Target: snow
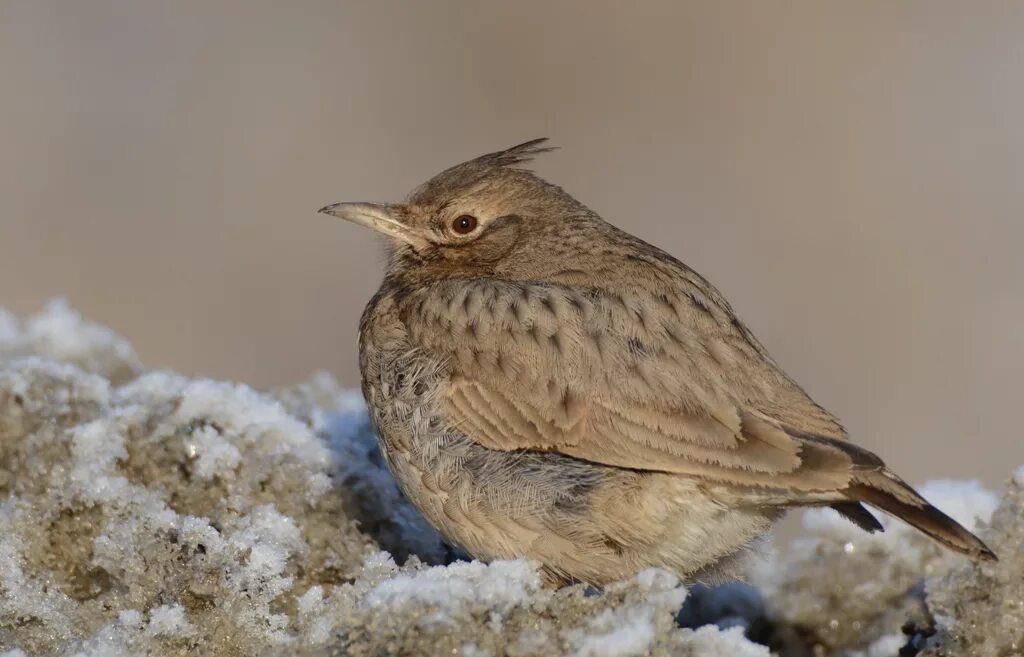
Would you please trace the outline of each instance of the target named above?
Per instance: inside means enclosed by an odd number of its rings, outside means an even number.
[[[721,630],[713,626],[704,626],[694,631],[688,640],[694,655],[718,655],[736,657],[768,657],[770,653],[767,647],[752,643],[745,638],[742,629],[738,627]]]
[[[645,654],[655,637],[655,630],[651,622],[642,616],[634,618],[617,618],[614,612],[607,611],[594,619],[585,630],[578,633],[575,638],[575,649],[572,654],[576,657],[630,657]],[[605,625],[610,628],[605,630]]]
[[[872,642],[864,654],[864,657],[891,657],[898,654],[903,647],[907,642],[907,636],[899,632],[899,634],[886,635]]]
[[[484,563],[461,560],[401,494],[380,457],[361,398],[321,372],[290,388],[265,393],[240,384],[144,370],[129,344],[110,330],[88,322],[59,300],[24,322],[0,310],[0,631],[0,657],[213,654],[312,655],[342,654],[511,655],[765,657],[770,651],[744,637],[747,631],[785,652],[853,657],[890,657],[909,643],[927,656],[974,654],[984,657],[1020,652],[1024,611],[1005,602],[1024,599],[1024,467],[1017,470],[1002,500],[975,482],[934,482],[921,489],[926,497],[969,526],[975,526],[1000,556],[998,564],[974,564],[940,549],[919,534],[886,517],[886,533],[869,536],[827,509],[805,514],[805,536],[784,552],[767,558],[746,583],[689,591],[672,573],[648,569],[598,592],[579,585],[556,590],[545,587],[537,564],[519,560]]]
[[[526,604],[541,585],[536,565],[521,561],[497,561],[487,564],[475,562],[457,562],[445,567],[432,567],[414,573],[398,575],[381,583],[368,592],[362,602],[368,608],[400,608],[406,606],[430,606],[443,607],[446,614],[453,617],[467,613],[472,605],[484,604],[493,613],[502,614],[514,607]]]
[[[184,608],[180,605],[167,605],[154,608],[149,612],[149,621],[146,627],[145,634],[152,637],[168,637],[181,638],[186,637],[193,633],[194,629],[187,621]]]
[[[140,366],[134,351],[130,345],[109,329],[83,320],[78,314],[70,308],[64,299],[55,299],[47,304],[45,311],[26,321],[23,335],[12,341],[27,344],[33,353],[51,360],[75,364],[89,371],[102,372],[115,379],[119,379],[138,371]],[[0,334],[0,341],[10,328],[9,322],[0,322],[8,325]]]

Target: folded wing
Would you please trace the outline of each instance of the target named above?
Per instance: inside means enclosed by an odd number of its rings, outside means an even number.
[[[473,440],[491,449],[552,451],[596,463],[619,467],[693,475],[735,486],[783,490],[794,499],[839,504],[839,511],[864,528],[878,529],[877,521],[856,502],[865,501],[897,514],[953,548],[979,556],[985,547],[888,471],[877,456],[848,442],[839,423],[782,373],[712,288],[702,287],[700,280],[677,280],[662,293],[614,293],[606,290],[485,280],[440,282],[431,289],[412,293],[403,301],[401,314],[414,342],[446,362],[451,379],[440,401],[451,424]]]

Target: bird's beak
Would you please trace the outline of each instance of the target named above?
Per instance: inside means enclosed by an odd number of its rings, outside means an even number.
[[[402,222],[396,216],[398,207],[391,205],[357,202],[339,203],[323,207],[317,212],[334,216],[370,228],[387,236],[412,244],[419,244],[422,240]]]

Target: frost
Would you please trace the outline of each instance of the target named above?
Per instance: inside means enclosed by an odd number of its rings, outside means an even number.
[[[663,571],[646,570],[639,573],[626,585],[619,584],[609,587],[609,594],[628,589],[630,585],[643,592],[644,603],[638,604],[623,604],[611,609],[607,609],[591,619],[583,627],[570,630],[562,634],[573,648],[572,654],[578,657],[626,657],[646,654],[651,646],[657,644],[659,615],[660,610],[677,610],[685,598],[686,592],[675,576]]]
[[[184,607],[178,605],[156,607],[150,611],[150,619],[145,631],[146,635],[154,637],[160,636],[173,637],[187,637],[195,630],[186,620]]]
[[[454,616],[467,612],[470,604],[483,604],[494,613],[501,614],[516,606],[525,604],[540,587],[540,579],[535,565],[520,561],[497,561],[487,565],[477,562],[458,562],[446,567],[433,567],[415,573],[399,575],[383,582],[369,591],[362,603],[371,608],[433,605],[444,608],[446,613]]]
[[[694,631],[689,638],[689,644],[694,655],[718,655],[736,657],[766,657],[770,655],[769,650],[764,646],[752,643],[744,637],[742,630],[738,626],[723,631],[713,626],[704,626]]]
[[[638,614],[629,610],[621,610],[615,611],[607,610],[591,620],[585,627],[567,633],[569,640],[574,647],[573,656],[578,657],[625,657],[644,654],[655,638],[655,627],[642,613]]]
[[[928,657],[1016,655],[1024,642],[1024,521],[1024,467],[1017,471],[1002,502],[976,483],[934,482],[922,492],[963,523],[977,528],[1000,556],[1000,563],[975,565],[939,549],[912,530],[887,519],[884,534],[867,535],[828,510],[805,515],[806,536],[785,552],[764,562],[747,584],[688,590],[670,573],[650,569],[598,592],[580,585],[553,590],[544,586],[537,565],[524,561],[472,562],[447,545],[401,494],[380,456],[360,397],[321,373],[291,388],[264,393],[243,385],[142,370],[129,344],[108,329],[86,322],[61,301],[23,322],[0,309],[0,652],[0,657],[172,655],[397,655],[653,657],[764,657],[770,653],[846,657],[889,657],[921,651]]]

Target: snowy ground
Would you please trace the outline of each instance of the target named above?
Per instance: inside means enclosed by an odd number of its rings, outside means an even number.
[[[553,591],[541,587],[535,564],[519,561],[484,564],[459,560],[399,494],[380,460],[359,399],[324,374],[288,389],[263,394],[242,385],[144,371],[129,344],[107,329],[84,322],[62,303],[22,322],[0,310],[0,655],[400,655],[625,657],[635,655],[765,656],[771,650],[784,655],[891,657],[898,654],[1005,656],[1024,652],[1024,468],[1011,479],[1001,500],[974,483],[938,482],[925,487],[925,495],[983,536],[1002,559],[996,564],[973,565],[893,522],[884,534],[869,536],[828,511],[806,513],[804,539],[756,567],[748,584],[688,592],[670,573],[648,570],[601,593],[576,586]]]

